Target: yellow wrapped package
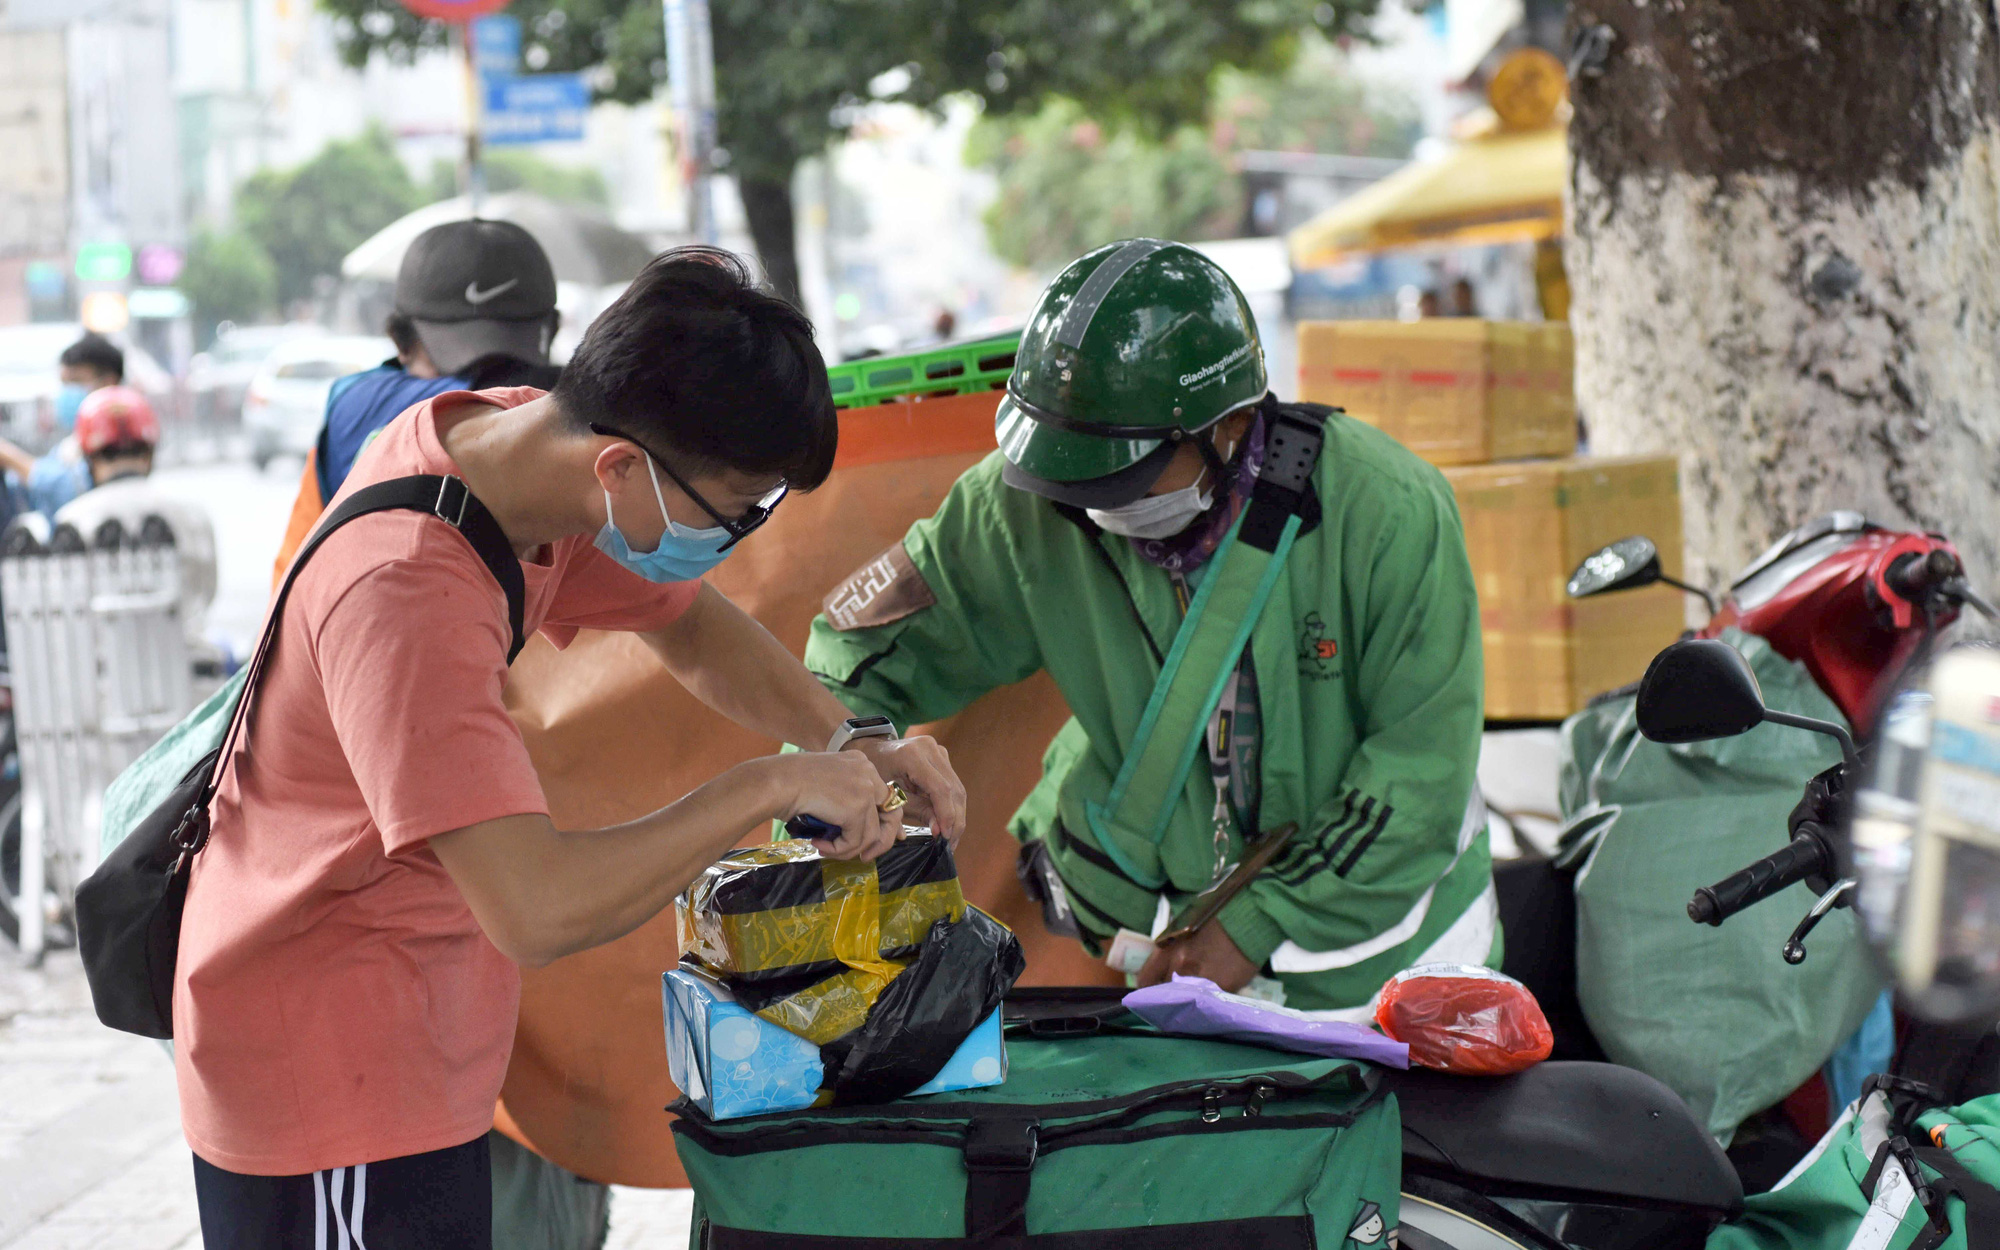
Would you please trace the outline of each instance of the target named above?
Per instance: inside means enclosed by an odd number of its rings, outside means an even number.
[[[937,921],[961,921],[966,908],[948,845],[923,831],[905,837],[873,864],[824,859],[809,841],[787,841],[733,851],[705,870],[678,899],[677,916],[682,958],[727,982],[741,1004],[773,1023],[822,1046],[860,1026],[881,992],[916,956]]]

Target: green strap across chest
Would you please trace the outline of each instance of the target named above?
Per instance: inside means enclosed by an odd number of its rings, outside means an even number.
[[[1204,732],[1274,588],[1303,522],[1297,515],[1287,517],[1272,551],[1241,541],[1241,517],[1214,556],[1171,647],[1120,770],[1103,804],[1087,802],[1086,814],[1097,843],[1132,881],[1152,890],[1164,885],[1165,875],[1145,872],[1133,860],[1127,847],[1136,843],[1158,848],[1184,796],[1191,772],[1202,747]]]

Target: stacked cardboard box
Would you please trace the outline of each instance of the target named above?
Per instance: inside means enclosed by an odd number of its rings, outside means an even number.
[[[1377,426],[1436,465],[1453,465],[1570,454],[1575,448],[1576,412],[1571,382],[1573,345],[1567,324],[1453,318],[1412,322],[1378,321],[1306,322],[1299,326],[1301,399],[1338,405],[1352,416]]]
[[[1553,720],[1577,711],[1595,693],[1634,681],[1683,627],[1682,593],[1663,586],[1572,601],[1563,589],[1571,572],[1592,551],[1619,538],[1640,533],[1656,541],[1667,573],[1679,576],[1682,537],[1675,457],[1574,457],[1576,417],[1571,378],[1571,339],[1566,325],[1442,319],[1416,322],[1304,322],[1299,329],[1301,399],[1336,405],[1390,434],[1442,468],[1458,499],[1481,606],[1488,719]]]
[[[1682,592],[1661,585],[1574,601],[1565,594],[1566,579],[1582,560],[1600,547],[1627,535],[1644,534],[1657,542],[1669,574],[1678,574],[1682,535],[1676,464],[1674,457],[1586,457],[1447,468],[1445,472],[1457,496],[1480,601],[1485,660],[1487,716],[1496,719],[1558,719],[1580,709],[1593,694],[1638,680],[1654,655],[1678,636],[1684,619]]]

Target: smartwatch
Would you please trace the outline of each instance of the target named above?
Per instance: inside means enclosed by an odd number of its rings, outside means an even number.
[[[839,751],[855,739],[875,737],[896,738],[898,734],[890,718],[883,716],[870,716],[846,719],[832,736],[826,748],[828,752]]]

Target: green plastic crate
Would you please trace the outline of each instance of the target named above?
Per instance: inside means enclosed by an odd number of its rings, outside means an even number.
[[[939,396],[1001,389],[1011,371],[1021,335],[1015,334],[904,355],[868,358],[830,367],[828,371],[834,403],[839,408],[864,407],[912,395]]]

